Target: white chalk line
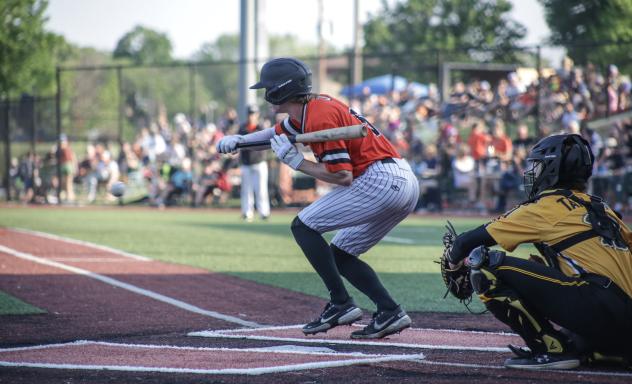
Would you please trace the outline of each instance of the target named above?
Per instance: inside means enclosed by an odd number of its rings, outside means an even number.
[[[248,327],[261,327],[262,325],[236,317],[204,309],[182,301],[130,284],[105,276],[83,269],[57,262],[18,251],[0,244],[0,251],[18,258],[61,269],[97,280],[107,284],[127,290],[179,308],[187,311],[233,323]]]
[[[277,349],[269,349],[269,347],[241,348],[215,347],[203,347],[151,344],[144,344],[124,343],[100,341],[81,340],[71,342],[48,344],[20,347],[0,348],[0,354],[5,353],[35,350],[53,349],[56,348],[96,345],[134,349],[132,348],[143,349],[174,350],[209,351],[240,352],[269,353],[286,354],[300,354],[311,355],[334,356],[364,357],[387,356],[396,356],[392,354],[368,354],[361,352],[344,352],[330,351],[332,352],[299,350],[290,348],[282,349],[281,346]]]
[[[27,234],[40,237],[64,242],[69,243],[74,245],[78,245],[90,247],[115,254],[121,256],[139,261],[153,261],[152,259],[144,256],[138,255],[113,248],[85,241],[73,239],[57,235],[21,228],[8,228],[8,230],[20,233]]]
[[[276,341],[293,342],[315,344],[363,345],[365,346],[394,347],[439,350],[454,350],[492,352],[510,352],[509,348],[493,347],[478,347],[455,345],[442,345],[401,343],[393,342],[377,342],[361,340],[348,340],[330,339],[308,338],[277,337],[273,336],[247,335],[240,334],[222,333],[213,331],[203,331],[199,332],[190,332],[186,336],[216,338],[241,339],[264,341]]]
[[[195,369],[183,368],[134,366],[126,365],[65,364],[22,362],[0,361],[0,366],[78,370],[107,370],[137,372],[191,373],[198,374],[229,374],[256,375],[304,370],[349,366],[359,364],[371,364],[398,361],[420,361],[426,357],[420,353],[415,354],[377,355],[366,354],[358,352],[347,353],[329,352],[315,352],[291,350],[270,350],[263,348],[247,348],[243,349],[231,348],[189,347],[139,344],[130,344],[87,341],[83,340],[69,343],[24,347],[0,349],[0,353],[7,352],[51,348],[69,346],[102,345],[126,348],[140,348],[190,350],[203,351],[234,352],[267,353],[324,356],[349,357],[350,359],[311,363],[289,364],[277,366],[256,368]]]
[[[413,361],[421,364],[462,368],[505,370],[504,366],[449,362],[442,362],[427,360],[423,354],[405,355],[373,355],[356,352],[311,352],[291,350],[286,351],[280,350],[267,350],[263,348],[247,348],[243,349],[233,348],[195,347],[148,344],[134,344],[103,342],[80,340],[73,342],[0,349],[0,353],[7,352],[53,348],[66,346],[97,345],[117,346],[124,348],[145,348],[208,351],[272,353],[347,356],[355,357],[376,356],[371,358],[317,363],[309,363],[261,368],[227,369],[216,370],[208,369],[192,369],[157,367],[65,364],[50,364],[26,362],[14,362],[0,361],[0,366],[80,370],[107,370],[141,372],[190,373],[205,374],[232,374],[255,375],[313,369],[347,366],[358,364],[366,364],[399,361]],[[547,372],[564,374],[593,376],[632,377],[632,373],[603,371],[567,370],[546,370]]]
[[[272,326],[266,327],[262,327],[254,329],[250,328],[238,328],[218,330],[209,330],[209,331],[221,333],[244,333],[253,332],[270,331],[292,329],[298,329],[303,327],[303,324],[296,324],[292,325]],[[451,329],[427,328],[418,328],[412,327],[408,330],[417,331],[442,332],[464,334],[496,335],[501,336],[518,336],[517,334],[509,332],[474,331]],[[349,325],[357,328],[363,327],[363,325],[356,323]]]

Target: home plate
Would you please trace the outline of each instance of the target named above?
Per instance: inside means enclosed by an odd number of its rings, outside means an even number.
[[[350,339],[350,334],[353,330],[358,329],[363,325],[355,325],[349,326],[341,326],[333,328],[326,333],[321,333],[311,336],[304,335],[301,330],[302,325],[224,330],[213,330],[194,332],[189,333],[188,336],[219,338],[228,338],[290,342],[325,344],[363,345],[431,349],[456,350],[468,350],[490,352],[509,352],[507,344],[523,345],[523,341],[518,335],[509,333],[466,331],[439,329],[408,328],[399,334],[394,334],[382,339],[374,339],[364,340]]]
[[[369,364],[400,361],[419,361],[425,359],[423,354],[402,354],[394,355],[330,352],[325,348],[303,348],[290,345],[271,348],[209,348],[155,345],[127,344],[87,341],[79,341],[71,343],[27,347],[0,349],[0,366],[11,367],[28,367],[73,370],[108,370],[138,372],[161,372],[211,374],[237,374],[254,375],[294,371],[310,369],[348,366],[358,364]]]

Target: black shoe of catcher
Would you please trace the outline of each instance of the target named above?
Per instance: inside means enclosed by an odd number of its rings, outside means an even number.
[[[535,354],[528,357],[520,356],[507,359],[504,363],[505,368],[536,370],[546,370],[550,369],[565,370],[576,368],[580,366],[580,361],[577,356],[564,354]]]
[[[351,337],[353,339],[373,339],[382,338],[389,335],[400,332],[410,326],[412,321],[405,311],[399,305],[397,308],[391,311],[381,311],[374,314],[370,323],[364,328],[360,330],[352,332]]]
[[[332,302],[328,302],[320,316],[320,317],[305,325],[302,330],[305,335],[315,334],[320,332],[324,332],[336,326],[350,324],[358,320],[362,317],[362,310],[356,306],[353,300],[350,298],[343,304],[333,304]]]

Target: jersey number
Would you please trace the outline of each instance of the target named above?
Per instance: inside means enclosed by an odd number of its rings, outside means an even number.
[[[349,110],[350,114],[357,118],[357,119],[370,129],[371,129],[375,136],[381,136],[381,134],[378,129],[373,126],[366,118],[351,108],[349,108]]]

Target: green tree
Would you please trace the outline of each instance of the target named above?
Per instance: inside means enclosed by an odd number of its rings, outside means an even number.
[[[271,35],[269,39],[270,56],[273,57],[289,56],[298,57],[305,57],[314,56],[318,49],[317,45],[313,43],[308,43],[300,41],[296,36],[288,34],[283,35]],[[331,54],[335,52],[335,48],[330,44],[326,44],[325,51],[327,54]]]
[[[46,19],[45,14],[48,2],[44,0],[2,0],[0,4],[0,98],[16,98],[20,93],[43,94],[50,94],[54,92],[55,86],[55,65],[71,54],[71,48],[62,37],[45,30]]]
[[[163,63],[171,61],[172,44],[167,35],[141,26],[136,26],[133,30],[127,33],[119,40],[113,53],[113,58],[126,58],[131,60],[136,64],[146,64]]]
[[[518,62],[520,56],[516,50],[519,40],[525,36],[526,30],[524,26],[509,18],[508,14],[512,7],[511,3],[506,0],[406,0],[390,5],[384,1],[382,12],[371,17],[364,27],[365,45],[364,53],[388,56],[395,54],[408,56],[408,60],[399,60],[403,63],[425,62],[430,65],[436,61],[435,51],[442,50],[445,60],[456,61],[477,61]],[[401,71],[406,73],[406,67]]]
[[[632,36],[632,0],[611,0],[605,1],[583,0],[539,0],[544,7],[546,20],[551,30],[551,42],[562,45],[567,48],[568,54],[575,62],[583,64],[589,62],[602,66],[613,63],[622,66],[632,60],[632,44],[599,44],[603,42],[632,42]],[[628,70],[632,69],[628,63]]]

